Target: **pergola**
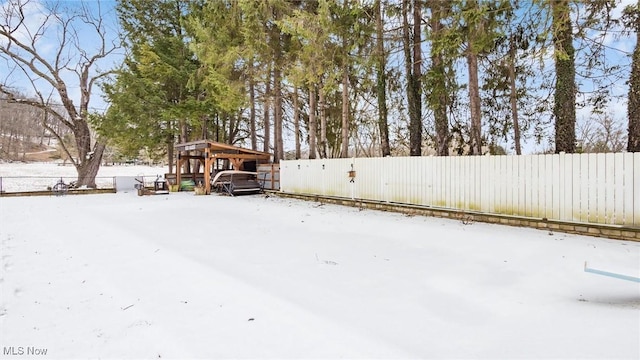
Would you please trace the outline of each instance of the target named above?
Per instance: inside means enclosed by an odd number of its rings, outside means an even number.
[[[254,150],[247,149],[227,144],[216,142],[209,140],[198,140],[193,142],[182,143],[175,145],[175,149],[178,153],[177,158],[176,176],[177,184],[181,183],[181,169],[185,162],[194,159],[200,161],[204,166],[204,184],[206,194],[210,194],[211,186],[210,182],[213,165],[219,160],[228,160],[232,165],[235,170],[244,170],[244,161],[255,161],[256,165],[261,162],[268,163],[271,158],[271,154]]]

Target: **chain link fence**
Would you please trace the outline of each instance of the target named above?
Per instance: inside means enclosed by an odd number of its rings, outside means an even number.
[[[62,182],[67,185],[69,189],[75,188],[75,183],[78,177],[70,176],[0,176],[0,192],[4,193],[23,192],[48,191],[52,189],[57,184]],[[116,189],[115,177],[110,176],[108,177],[96,177],[96,184],[98,189]]]

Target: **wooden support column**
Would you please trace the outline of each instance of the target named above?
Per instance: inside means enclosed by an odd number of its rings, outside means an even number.
[[[176,172],[176,182],[178,186],[179,191],[180,190],[181,178],[182,169],[182,165],[184,160],[182,159],[181,154],[178,154]]]
[[[205,194],[208,194],[207,195],[211,193],[211,171],[213,159],[210,155],[210,149],[206,147],[205,152],[204,161],[205,165],[204,166]]]

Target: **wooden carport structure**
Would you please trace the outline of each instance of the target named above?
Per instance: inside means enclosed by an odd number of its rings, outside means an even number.
[[[210,194],[211,190],[211,180],[213,172],[227,169],[214,169],[213,166],[218,164],[218,160],[228,160],[235,170],[245,170],[245,162],[254,162],[255,166],[251,169],[246,170],[256,171],[255,167],[259,164],[270,163],[271,158],[271,154],[254,150],[239,147],[209,140],[198,140],[196,141],[176,144],[174,149],[178,152],[176,167],[176,178],[177,184],[181,183],[182,167],[186,162],[194,159],[200,162],[204,169],[204,185],[206,194]]]

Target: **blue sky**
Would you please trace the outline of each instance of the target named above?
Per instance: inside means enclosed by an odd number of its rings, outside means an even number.
[[[16,32],[18,40],[28,43],[41,30],[34,47],[40,55],[52,64],[58,55],[62,61],[68,61],[69,69],[63,70],[59,73],[67,85],[69,93],[75,104],[79,104],[80,94],[77,75],[73,71],[82,58],[83,52],[88,58],[96,54],[100,47],[100,38],[97,34],[96,30],[80,21],[73,22],[79,47],[69,46],[62,52],[58,54],[59,45],[62,33],[60,23],[50,20],[45,28],[41,28],[49,11],[46,9],[50,6],[56,6],[59,13],[66,17],[79,9],[84,5],[97,19],[101,13],[103,20],[102,25],[106,35],[107,43],[117,40],[117,20],[115,14],[115,1],[36,1],[29,1],[24,8],[25,18],[24,25]],[[27,95],[31,96],[35,94],[36,89],[46,96],[52,93],[52,98],[58,99],[52,88],[46,81],[35,79],[33,86],[20,68],[10,62],[3,62],[0,68],[0,80],[4,83],[19,89]],[[93,72],[90,76],[117,66],[123,59],[123,49],[114,52],[106,58],[99,60],[93,68]],[[104,111],[107,106],[99,95],[98,88],[94,87],[95,94],[91,96],[90,108],[98,112]],[[8,1],[2,1],[1,6],[2,16],[1,20],[3,24],[9,23],[14,25],[17,20],[7,21],[6,17]],[[45,70],[45,66],[39,63],[39,68]]]

